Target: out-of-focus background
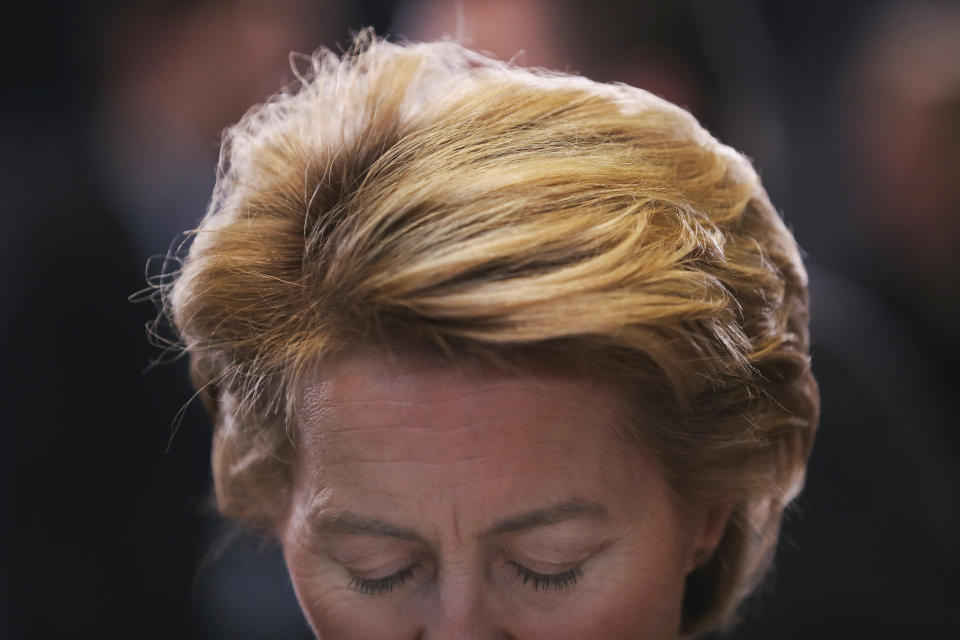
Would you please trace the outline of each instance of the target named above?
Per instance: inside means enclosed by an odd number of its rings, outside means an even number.
[[[213,184],[220,131],[292,78],[287,53],[347,44],[350,30],[372,25],[378,33],[420,41],[449,34],[506,59],[637,85],[689,108],[715,135],[753,158],[777,207],[808,254],[813,304],[814,366],[823,391],[823,418],[805,492],[786,522],[773,574],[730,638],[956,638],[960,539],[960,439],[958,433],[960,338],[960,7],[959,3],[854,1],[538,0],[126,0],[9,1],[2,6],[4,79],[0,107],[0,358],[0,638],[96,638],[301,639],[309,636],[274,546],[231,534],[210,508],[209,426],[189,387],[183,361],[148,369],[160,352],[146,343],[144,327],[156,310],[126,298],[145,286],[145,265],[201,217]]]

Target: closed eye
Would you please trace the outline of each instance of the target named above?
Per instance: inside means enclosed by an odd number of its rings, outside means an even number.
[[[363,578],[355,575],[351,578],[349,586],[353,589],[366,595],[382,595],[392,591],[410,579],[413,575],[416,564],[412,564],[388,576],[382,578],[374,579]]]
[[[524,584],[529,584],[537,591],[564,591],[573,587],[583,575],[582,565],[563,572],[554,574],[544,574],[533,571],[515,562],[510,562],[517,574]]]

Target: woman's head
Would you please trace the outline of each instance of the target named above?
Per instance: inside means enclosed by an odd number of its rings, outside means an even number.
[[[774,210],[748,161],[710,136],[688,113],[641,90],[505,65],[448,43],[401,46],[365,38],[350,55],[317,54],[300,88],[252,111],[227,134],[215,197],[166,300],[216,424],[213,461],[218,506],[229,517],[275,532],[282,540],[297,592],[316,629],[323,627],[322,591],[369,621],[403,590],[440,584],[449,565],[474,566],[451,551],[450,539],[478,541],[505,518],[555,507],[627,528],[579,535],[603,541],[608,559],[644,543],[681,579],[674,604],[686,633],[718,627],[758,580],[773,550],[783,509],[799,489],[817,420],[817,390],[809,369],[806,278],[795,243]],[[388,596],[367,593],[344,548],[306,541],[303,532],[358,531],[356,516],[417,534]],[[660,513],[678,528],[674,555],[645,537],[642,516],[628,536],[630,509],[643,514],[645,489],[664,500]],[[471,447],[485,454],[432,476],[437,464],[422,460],[404,485],[389,458],[415,444],[449,462]],[[566,468],[570,491],[521,494],[519,487],[538,486],[534,469],[552,455],[555,486]],[[319,549],[350,581],[303,570],[304,548]],[[388,487],[399,496],[396,518],[384,518],[385,503],[349,510]],[[565,597],[578,603],[573,573],[544,569],[536,573],[566,575]],[[594,580],[605,580],[602,568],[630,565],[593,559]],[[583,567],[582,593],[604,593]],[[486,551],[475,567],[498,585]],[[355,553],[369,558],[379,553],[350,540]],[[511,597],[507,602],[550,608],[542,601]],[[641,562],[623,576],[651,575]],[[665,600],[655,609],[667,621],[673,613]],[[499,541],[503,563],[520,565]],[[519,583],[537,592],[537,579],[526,575]],[[579,572],[568,557],[553,566]],[[643,597],[644,582],[622,599]],[[607,587],[629,579],[607,574]],[[620,615],[596,605],[597,616]]]

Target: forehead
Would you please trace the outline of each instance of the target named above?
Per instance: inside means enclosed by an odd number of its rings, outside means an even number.
[[[625,432],[630,414],[626,394],[614,381],[560,366],[508,371],[485,366],[452,363],[431,356],[386,354],[360,352],[327,362],[301,385],[298,396],[298,425],[301,438],[307,443],[315,439],[366,431],[398,431],[398,441],[454,432],[482,436],[485,441],[503,438],[522,440],[526,436],[538,437],[535,432],[543,429],[558,437],[564,435],[586,438],[591,432],[616,437]]]
[[[635,495],[634,487],[655,470],[652,461],[632,442],[622,435],[627,429],[628,401],[615,383],[569,370],[510,372],[453,364],[419,356],[390,356],[366,353],[351,355],[326,364],[301,386],[299,397],[297,483],[301,490],[325,495],[343,508],[360,499],[377,509],[399,510],[429,501],[484,503],[494,510],[518,508],[579,496],[611,503]]]

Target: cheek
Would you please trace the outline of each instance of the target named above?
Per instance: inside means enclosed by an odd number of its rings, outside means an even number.
[[[592,593],[595,601],[586,603],[582,612],[585,617],[591,613],[595,620],[600,622],[604,631],[597,636],[612,638],[637,638],[645,640],[675,640],[680,624],[680,617],[683,592],[683,580],[679,574],[657,562],[657,558],[647,558],[648,562],[636,562],[626,566],[633,566],[633,571],[622,571],[617,579],[608,580]]]

